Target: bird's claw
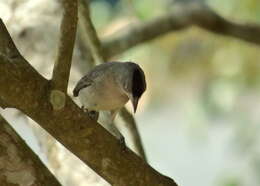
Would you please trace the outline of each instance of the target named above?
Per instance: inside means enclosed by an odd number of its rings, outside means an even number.
[[[126,146],[125,139],[122,135],[119,139],[119,143],[123,150],[126,150]]]
[[[95,121],[97,121],[99,116],[99,112],[95,111],[88,111],[88,114],[91,119]]]
[[[83,112],[87,112],[88,110],[83,106],[81,106],[81,108]]]
[[[89,110],[83,106],[81,106],[81,110],[82,108],[83,112],[86,112],[91,119],[95,121],[97,121],[99,116],[99,112],[93,110]]]

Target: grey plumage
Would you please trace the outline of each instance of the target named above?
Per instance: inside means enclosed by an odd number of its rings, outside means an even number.
[[[130,62],[108,62],[103,64],[95,66],[92,70],[79,80],[73,91],[73,94],[76,98],[78,95],[84,107],[90,111],[110,111],[111,115],[111,123],[114,118],[118,110],[124,106],[130,98],[133,105],[135,112],[137,107],[138,101],[141,96],[146,89],[146,85],[145,76],[143,71],[140,66],[134,63]],[[123,137],[120,133],[116,136]]]

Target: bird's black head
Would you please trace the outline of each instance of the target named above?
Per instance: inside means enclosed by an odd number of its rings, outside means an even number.
[[[137,107],[138,103],[139,100],[142,95],[145,91],[146,89],[146,85],[145,76],[143,70],[137,65],[136,64],[136,68],[133,69],[132,80],[132,84],[131,88],[132,96],[131,100],[134,108],[134,112],[136,112]]]
[[[135,70],[134,68],[132,79],[132,93],[133,97],[136,97],[140,98],[142,94],[143,94],[146,89],[146,85],[144,73],[141,68],[136,68]]]

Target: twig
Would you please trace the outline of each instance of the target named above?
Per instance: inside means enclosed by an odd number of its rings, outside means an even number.
[[[176,17],[175,13],[170,13],[168,14],[163,16],[147,22],[148,23],[139,22],[135,24],[132,24],[127,28],[121,31],[116,32],[112,35],[108,36],[102,40],[102,45],[103,51],[106,57],[109,58],[122,53],[127,50],[141,43],[143,43],[154,39],[167,33],[185,28],[187,26],[186,22],[184,22]]]
[[[147,158],[143,145],[142,140],[140,134],[138,130],[136,121],[133,115],[124,107],[120,110],[120,115],[124,121],[126,125],[129,130],[129,134],[130,134],[133,140],[134,145],[136,148],[138,154],[147,162]]]
[[[103,39],[102,44],[102,49],[106,57],[109,58],[119,54],[137,45],[154,39],[158,37],[174,31],[178,31],[189,27],[195,25],[214,33],[227,36],[233,37],[239,39],[258,45],[260,45],[260,25],[256,24],[246,24],[233,22],[226,19],[216,13],[209,7],[203,4],[197,2],[191,3],[193,2],[180,5],[176,5],[174,10],[170,13],[152,20],[145,23],[132,24],[127,28],[114,34]]]
[[[194,20],[193,24],[200,27],[217,34],[233,37],[239,39],[258,45],[260,45],[260,25],[256,24],[241,23],[230,21],[226,19],[219,15],[210,8],[205,5],[201,5],[201,6],[194,7],[194,11],[189,16],[194,18]]]
[[[90,17],[90,12],[88,4],[88,2],[84,0],[80,0],[80,13],[81,17],[80,22],[82,21],[82,27],[85,28],[85,33],[81,34],[86,36],[85,37],[89,45],[88,45],[96,63],[97,64],[107,61],[105,55],[103,55],[103,53],[99,39]],[[142,145],[142,143],[141,138],[136,125],[136,122],[133,115],[124,107],[120,113],[120,115],[123,119],[124,121],[127,125],[130,130],[129,131],[132,136],[134,144],[137,149],[138,153],[146,162],[147,160],[144,149]]]
[[[68,82],[70,73],[71,63],[74,45],[75,39],[76,34],[77,24],[78,5],[77,0],[63,0],[64,13],[63,14],[62,21],[60,29],[61,34],[60,38],[59,43],[58,53],[55,61],[55,65],[53,70],[52,81],[53,91],[51,92],[50,99],[54,109],[60,109],[64,107],[65,103],[65,94],[67,91]]]
[[[14,65],[12,61],[7,59],[0,55],[0,95],[3,100],[9,104],[22,111],[40,125],[80,159],[97,173],[113,185],[118,186],[136,186],[140,185],[159,186],[176,186],[177,184],[170,178],[162,175],[152,168],[128,148],[123,151],[118,141],[101,126],[91,119],[72,101],[70,97],[66,95],[66,105],[62,112],[53,112],[51,104],[48,102],[49,82],[37,72],[33,68],[23,57],[19,58],[17,62],[20,65]],[[9,33],[0,33],[0,38]],[[0,30],[4,25],[0,20]]]
[[[79,21],[78,30],[79,34],[76,36],[78,36],[77,45],[78,43],[77,48],[78,46],[80,53],[81,51],[81,55],[82,61],[83,61],[87,64],[87,68],[83,69],[78,65],[77,67],[81,68],[79,69],[83,74],[86,73],[86,69],[88,70],[94,67],[95,66],[95,62],[93,56],[92,57],[91,52],[88,44],[88,40],[86,38],[87,33],[86,32],[81,23],[81,21]]]
[[[132,135],[133,142],[135,147],[136,147],[137,151],[142,158],[146,161],[147,161],[147,156],[146,158],[145,150],[144,150],[141,138],[136,122],[132,114],[131,114],[125,107],[120,110],[120,115],[126,123],[131,135]]]
[[[95,29],[90,17],[89,5],[88,4],[89,2],[85,0],[80,0],[80,10],[79,8],[80,16],[81,16],[80,23],[85,30],[85,34],[84,35],[88,43],[96,64],[100,64],[105,62],[106,61],[104,57],[103,57],[101,45]]]
[[[95,66],[95,62],[93,57],[90,51],[88,44],[84,35],[86,35],[85,30],[84,28],[83,30],[80,23],[78,29],[79,31],[77,45],[78,49],[80,52],[81,59],[77,66],[76,66],[81,74],[85,75],[87,71],[88,71],[94,67]],[[81,62],[83,61],[84,63]]]

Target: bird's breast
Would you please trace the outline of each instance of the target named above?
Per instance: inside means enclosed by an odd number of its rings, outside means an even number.
[[[106,83],[108,84],[102,83],[97,83],[92,85],[81,90],[79,94],[80,99],[83,104],[87,109],[94,110],[113,110],[118,109],[124,106],[129,99],[126,94],[122,91],[116,86],[112,84]]]

